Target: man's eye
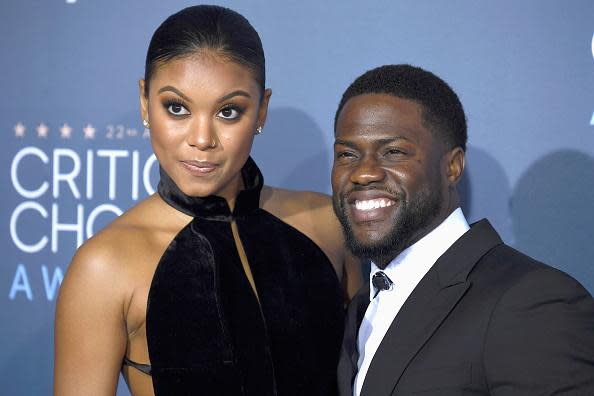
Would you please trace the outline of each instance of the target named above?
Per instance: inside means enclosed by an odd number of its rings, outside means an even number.
[[[179,103],[172,103],[167,106],[167,111],[171,114],[178,116],[190,114],[188,110],[181,104]]]
[[[392,149],[388,149],[386,153],[388,155],[401,155],[405,154],[404,152],[399,149],[394,148]]]
[[[337,158],[349,158],[354,157],[354,153],[346,151],[342,152],[337,152],[336,155]]]
[[[222,118],[226,120],[233,120],[239,117],[241,113],[240,110],[233,107],[226,107],[222,109],[221,109],[217,115]]]

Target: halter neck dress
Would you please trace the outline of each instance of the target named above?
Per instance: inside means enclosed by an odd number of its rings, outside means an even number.
[[[331,263],[319,247],[301,232],[258,206],[264,178],[255,163],[250,157],[241,171],[245,188],[238,194],[234,211],[230,211],[225,199],[215,196],[203,198],[185,196],[163,169],[157,192],[168,204],[194,218],[174,238],[159,261],[149,290],[146,321],[147,340],[151,366],[139,365],[126,359],[125,363],[151,374],[155,396],[212,395],[284,396],[289,395],[336,395],[336,371],[343,330],[343,294]],[[231,228],[232,221],[236,223],[258,293],[257,298],[243,269]]]

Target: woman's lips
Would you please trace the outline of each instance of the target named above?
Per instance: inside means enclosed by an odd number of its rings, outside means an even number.
[[[194,176],[205,176],[210,174],[218,168],[219,164],[203,161],[199,161],[190,160],[186,161],[181,161],[182,166]]]

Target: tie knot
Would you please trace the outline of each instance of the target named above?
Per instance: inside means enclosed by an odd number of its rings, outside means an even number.
[[[376,289],[377,290],[376,295],[382,290],[391,290],[393,286],[393,283],[391,279],[382,271],[378,271],[373,275],[372,279],[372,283],[373,285]]]

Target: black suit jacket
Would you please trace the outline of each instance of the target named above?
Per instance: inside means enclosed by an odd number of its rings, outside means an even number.
[[[573,395],[594,396],[594,299],[577,281],[564,273],[531,259],[503,243],[487,220],[476,223],[441,256],[408,298],[388,330],[373,358],[362,387],[361,396],[420,395]],[[354,297],[349,308],[338,374],[340,396],[350,396],[357,367],[358,352],[356,344],[358,329],[369,301],[369,284]]]

